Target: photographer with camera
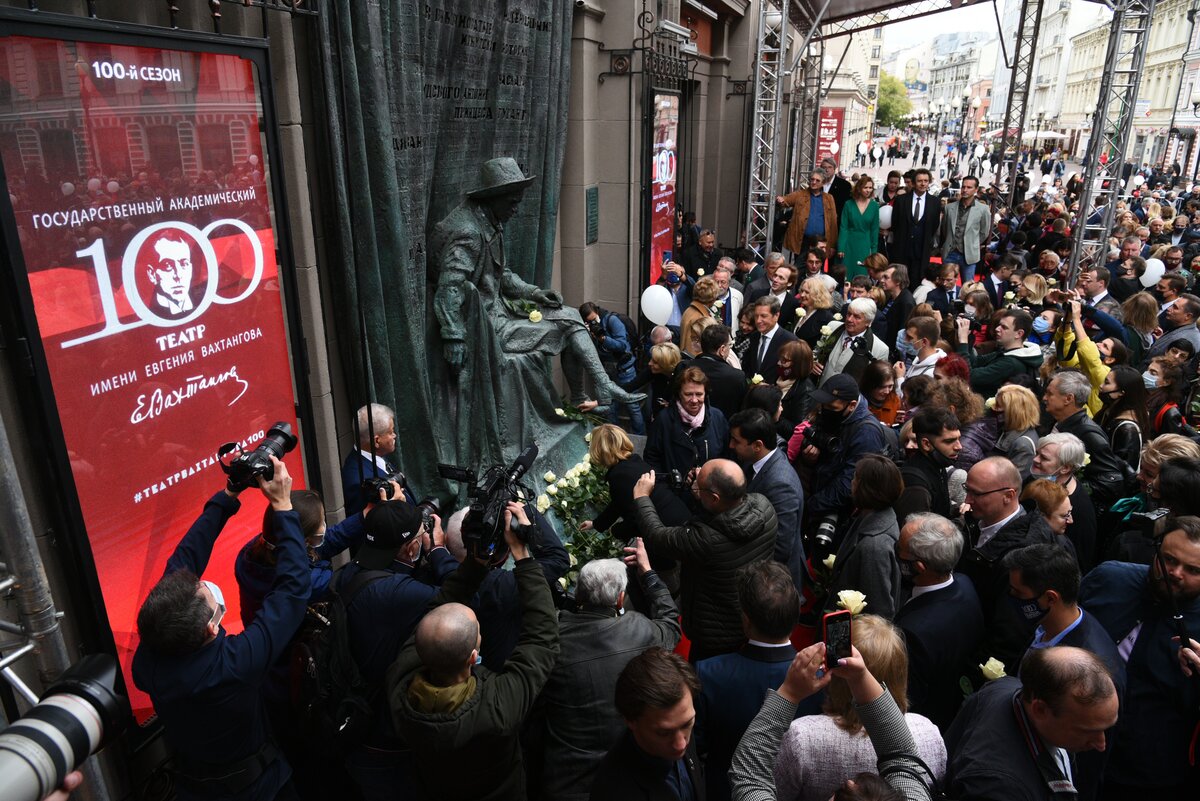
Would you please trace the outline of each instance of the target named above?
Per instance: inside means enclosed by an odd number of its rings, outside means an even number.
[[[579,306],[579,313],[587,328],[601,360],[615,382],[622,388],[629,388],[633,383],[637,373],[637,351],[636,330],[630,331],[620,316],[589,301]],[[641,402],[624,404],[630,418],[630,432],[639,435],[646,434]],[[608,412],[610,422],[617,423],[618,415],[615,405]]]
[[[371,403],[360,408],[356,414],[356,429],[358,440],[358,448],[347,456],[341,471],[345,512],[348,517],[363,511],[368,501],[377,495],[379,487],[398,476],[400,484],[404,484],[403,475],[399,473],[386,458],[396,451],[397,437],[394,411],[383,404]],[[417,501],[406,487],[402,497],[413,503]],[[368,482],[376,482],[371,485],[364,492],[364,485]]]
[[[681,560],[681,613],[684,632],[692,642],[689,658],[693,663],[707,657],[734,651],[743,642],[735,576],[742,565],[772,559],[777,535],[777,515],[764,495],[747,492],[747,482],[742,468],[731,460],[715,459],[704,463],[690,489],[703,511],[682,526],[668,526],[663,523],[651,499],[655,484],[655,473],[645,473],[633,488],[638,525],[648,549]]]
[[[995,324],[996,350],[985,355],[977,354],[971,344],[972,321],[962,315],[955,320],[958,337],[958,352],[966,358],[971,366],[970,381],[971,389],[986,398],[993,397],[1000,386],[1018,375],[1028,375],[1036,377],[1044,359],[1041,350],[1038,346],[1024,342],[1026,335],[1033,331],[1032,317],[1021,308],[1009,308],[1000,313]]]
[[[821,406],[813,426],[806,431],[799,457],[812,468],[811,488],[807,495],[806,509],[808,520],[814,522],[830,517],[848,516],[851,506],[851,486],[859,458],[868,453],[886,453],[889,449],[883,425],[873,416],[854,379],[847,374],[839,374],[832,377],[813,393],[813,401]]]
[[[257,475],[257,482],[272,509],[276,540],[277,578],[256,619],[239,635],[227,635],[221,625],[225,610],[223,595],[217,584],[201,580],[217,538],[227,521],[240,509],[238,497],[244,485],[230,481],[227,488],[213,496],[170,556],[164,574],[139,609],[137,623],[140,640],[132,665],[135,685],[150,695],[168,743],[175,752],[178,798],[259,801],[297,796],[290,781],[291,769],[271,738],[260,694],[263,682],[302,621],[310,591],[310,571],[296,513],[292,509],[290,494],[292,480],[283,462],[270,453],[271,475]]]
[[[486,557],[467,558],[447,580],[387,674],[387,697],[395,728],[414,751],[417,777],[426,798],[520,801],[526,797],[526,782],[519,737],[523,724],[555,664],[558,653],[558,623],[553,599],[542,571],[516,529],[532,525],[520,504],[510,502],[503,513],[504,541],[513,558],[521,602],[521,636],[515,651],[498,674],[476,663],[482,641],[478,620],[468,605],[488,571]]]

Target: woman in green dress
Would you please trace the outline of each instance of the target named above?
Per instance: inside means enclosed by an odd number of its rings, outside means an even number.
[[[874,198],[874,180],[868,175],[864,175],[853,185],[851,197],[845,204],[840,214],[839,223],[838,251],[846,268],[846,282],[852,280],[855,276],[868,274],[862,260],[871,254],[877,252],[880,231],[879,204]]]

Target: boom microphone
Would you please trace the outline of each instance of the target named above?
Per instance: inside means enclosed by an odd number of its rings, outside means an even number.
[[[514,462],[509,471],[507,478],[507,483],[514,483],[519,481],[523,476],[532,466],[539,452],[537,444],[532,444],[521,453]]]

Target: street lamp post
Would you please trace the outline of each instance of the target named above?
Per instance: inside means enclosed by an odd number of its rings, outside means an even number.
[[[969,106],[972,112],[968,115],[964,105],[964,137],[968,137],[970,129],[967,128],[967,119],[973,122],[978,111],[982,104],[981,96],[977,95],[970,100]]]
[[[1041,159],[1041,153],[1039,145],[1040,133],[1046,114],[1044,107],[1039,107],[1035,118],[1036,122],[1033,155],[1040,167]]]
[[[1087,130],[1091,130],[1094,120],[1094,116],[1096,112],[1096,105],[1089,103],[1084,110]],[[1085,168],[1089,161],[1090,155],[1093,148],[1093,143],[1089,132],[1089,139],[1083,157],[1083,164]]]

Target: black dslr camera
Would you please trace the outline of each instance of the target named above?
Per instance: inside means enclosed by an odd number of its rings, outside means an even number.
[[[687,476],[677,469],[674,469],[666,472],[655,472],[655,479],[656,483],[662,483],[672,490],[677,492],[685,490],[689,487]]]
[[[498,464],[488,468],[478,480],[472,470],[439,463],[438,470],[442,478],[469,484],[468,494],[470,505],[462,524],[462,534],[464,545],[473,556],[486,560],[492,568],[503,564],[509,554],[505,537],[504,513],[508,503],[533,496],[521,487],[520,480],[532,465],[538,454],[536,443],[525,449],[508,469]],[[513,529],[522,542],[528,542],[536,533],[536,525],[523,526],[514,521]]]
[[[813,425],[806,429],[802,437],[801,448],[812,446],[823,454],[828,455],[837,451],[840,447],[840,438],[837,432],[825,430],[818,425]]]
[[[603,337],[605,333],[601,319],[597,316],[595,319],[586,321],[586,325],[590,333],[594,338],[599,339]]]
[[[257,477],[262,476],[267,482],[274,478],[274,471],[270,456],[282,460],[285,455],[295,448],[298,441],[289,423],[280,421],[272,425],[261,444],[251,452],[245,452],[237,442],[228,442],[220,446],[217,453],[221,467],[228,477],[228,483],[231,490],[240,491],[255,485]]]

